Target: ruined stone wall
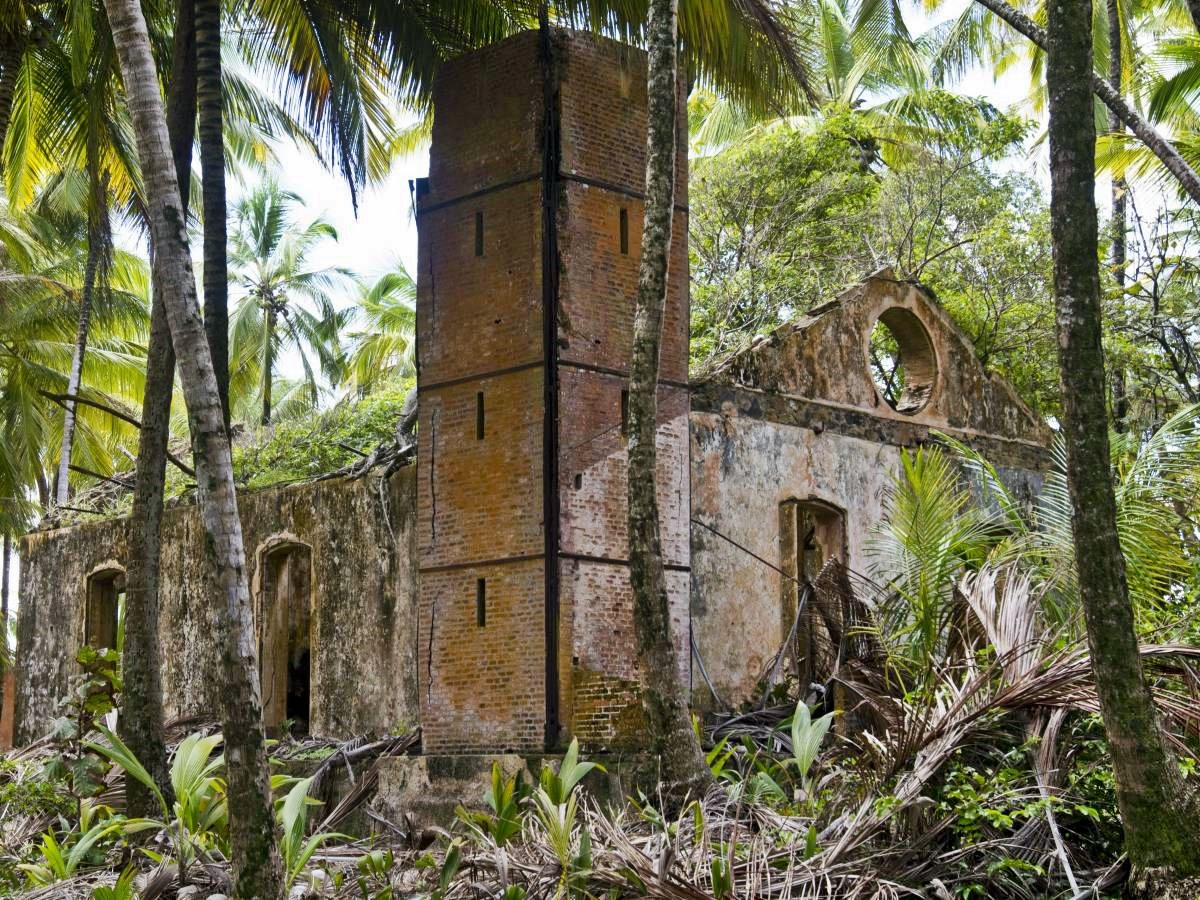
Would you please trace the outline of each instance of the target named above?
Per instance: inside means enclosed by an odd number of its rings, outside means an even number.
[[[971,445],[989,459],[1009,488],[1028,504],[1035,500],[1050,462],[1048,429],[1024,406],[1005,382],[981,369],[969,344],[936,303],[915,287],[877,276],[792,325],[785,325],[691,390],[692,517],[699,523],[692,528],[692,630],[701,661],[723,702],[736,706],[756,697],[755,684],[791,629],[795,613],[794,587],[774,566],[787,571],[781,503],[812,500],[840,510],[846,520],[842,561],[855,573],[887,579],[873,570],[868,544],[884,513],[886,497],[900,469],[901,450],[934,442],[937,431]],[[932,359],[928,393],[906,413],[891,408],[882,400],[871,378],[866,353],[871,328],[881,315],[896,307],[911,313],[924,329]],[[700,707],[714,706],[714,700],[694,661],[693,700]]]
[[[311,547],[311,732],[334,736],[384,731],[417,723],[416,676],[415,466],[408,466],[383,483],[377,474],[354,480],[336,479],[242,493],[239,504],[252,587],[261,588],[263,559],[272,548],[292,542]],[[124,569],[127,520],[112,520],[29,534],[22,540],[16,722],[17,741],[28,740],[44,732],[76,668],[74,658],[83,638],[87,576],[100,570]],[[194,505],[170,507],[163,516],[160,640],[166,717],[194,714],[215,715],[221,701],[220,649],[215,640],[221,607],[207,582],[203,556],[203,531]]]

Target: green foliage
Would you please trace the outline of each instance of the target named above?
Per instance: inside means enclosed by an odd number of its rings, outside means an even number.
[[[34,776],[31,771],[33,764],[18,762],[0,758],[0,809],[5,809],[10,817],[27,816],[33,818],[48,816],[56,818],[75,811],[75,798],[65,790],[65,786],[61,780]]]
[[[460,805],[456,812],[457,816],[469,826],[478,836],[489,840],[498,846],[503,846],[521,832],[521,807],[531,791],[523,783],[520,773],[506,777],[501,770],[499,762],[494,762],[491,775],[491,785],[484,799],[491,812],[468,810]]]
[[[1006,754],[999,765],[982,770],[961,761],[951,764],[941,794],[937,813],[954,819],[953,829],[961,846],[971,846],[996,837],[1009,834],[1022,823],[1045,812],[1046,802],[1039,797],[1023,751],[1018,748]]]
[[[790,740],[790,752],[785,756],[765,751],[748,736],[744,736],[737,743],[725,736],[706,753],[706,760],[714,776],[729,785],[731,796],[743,802],[767,804],[789,814],[817,815],[821,810],[823,799],[817,788],[813,768],[836,713],[830,712],[814,719],[807,704],[801,701],[796,704],[793,715],[780,723],[776,730],[786,732]]]
[[[90,743],[88,748],[121,767],[127,776],[144,785],[158,800],[162,814],[161,819],[132,819],[122,823],[124,832],[163,831],[171,841],[177,862],[185,868],[195,861],[215,856],[228,857],[228,809],[225,783],[220,774],[226,761],[216,751],[223,741],[222,735],[191,734],[178,746],[171,768],[171,780],[175,798],[173,809],[168,811],[165,799],[147,770],[115,733],[100,726],[106,744]],[[289,887],[303,874],[312,856],[324,843],[347,836],[329,832],[307,835],[308,809],[320,803],[307,795],[313,778],[299,779],[276,774],[272,779],[272,789],[287,788],[287,793],[277,799],[277,820],[280,830],[279,848],[284,862],[286,883]]]
[[[812,784],[810,773],[835,714],[834,712],[829,712],[814,720],[806,703],[802,700],[798,704],[789,725],[792,747],[792,756],[789,763],[795,766],[801,779],[806,799],[812,799]]]
[[[1200,478],[1200,407],[1189,406],[1180,410],[1151,435],[1112,434],[1112,453],[1118,532],[1125,557],[1129,590],[1141,629],[1159,629],[1158,639],[1172,632],[1186,640],[1193,639],[1198,585],[1195,575],[1196,540],[1189,523],[1197,505],[1196,486]],[[1002,481],[997,470],[979,453],[943,435],[942,439],[977,491],[976,507],[991,535],[988,551],[994,561],[1016,564],[1033,576],[1043,611],[1061,641],[1081,636],[1071,519],[1072,511],[1067,484],[1065,447],[1057,440],[1054,446],[1054,464],[1031,508]],[[936,538],[948,512],[928,517],[925,544]],[[885,534],[896,530],[888,523]]]
[[[577,824],[578,804],[576,788],[581,780],[592,770],[604,771],[597,763],[579,761],[578,741],[573,739],[557,770],[545,763],[539,776],[539,784],[533,795],[533,807],[536,818],[559,865],[559,881],[561,890],[568,894],[582,889],[591,865],[591,840],[586,826]]]
[[[92,894],[93,900],[135,900],[136,893],[134,883],[138,870],[132,866],[127,866],[112,886],[100,886],[94,889]]]
[[[309,807],[320,803],[307,795],[313,779],[311,777],[296,781],[278,806],[278,818],[282,833],[279,844],[285,870],[285,888],[290,888],[302,873],[316,850],[329,841],[347,836],[329,832],[320,832],[306,837],[307,816]]]
[[[63,714],[55,720],[50,736],[57,753],[46,763],[45,774],[50,780],[61,780],[70,794],[80,800],[97,796],[105,789],[104,779],[109,769],[108,759],[86,741],[87,734],[102,727],[101,720],[116,708],[121,682],[119,671],[120,657],[116,650],[104,649],[98,650],[85,644],[78,652],[76,659],[83,671],[73,679],[70,691],[58,704]]]
[[[259,441],[238,442],[233,451],[235,476],[239,485],[252,488],[304,479],[340,468],[363,458],[350,447],[368,455],[380,443],[394,438],[399,414],[407,392],[408,384],[402,383],[356,402],[345,401],[307,420],[279,423]]]
[[[980,566],[993,539],[987,518],[966,489],[955,458],[936,448],[920,448],[914,453],[901,451],[901,472],[895,476],[885,503],[885,514],[869,544],[873,570],[886,579],[897,600],[882,608],[880,630],[906,672],[922,677],[941,656],[948,633],[947,623],[952,611],[951,596],[959,575]]]
[[[38,862],[20,864],[18,868],[25,872],[31,885],[47,886],[74,876],[84,865],[102,865],[106,857],[106,841],[122,832],[126,822],[120,817],[113,816],[108,808],[95,806],[91,801],[83,801],[80,806],[78,829],[68,830],[61,843],[52,831],[46,832],[37,848]]]
[[[879,177],[868,167],[863,146],[868,137],[859,119],[850,113],[834,114],[813,132],[783,127],[695,164],[690,186],[691,215],[689,233],[692,280],[692,356],[694,365],[721,354],[793,314],[831,298],[836,291],[865,274],[858,262],[846,256],[879,190]]]
[[[334,305],[334,293],[351,275],[339,268],[316,268],[309,258],[323,241],[338,239],[333,227],[319,218],[301,226],[295,215],[303,202],[297,194],[282,189],[273,176],[252,188],[233,209],[229,254],[230,279],[237,301],[230,319],[230,406],[236,420],[269,422],[316,410],[322,391],[321,379],[336,385],[342,374],[341,332],[350,314]],[[299,358],[304,376],[291,390],[278,397],[274,391],[279,357],[289,350]]]
[[[393,851],[376,849],[365,854],[357,863],[358,874],[355,878],[363,900],[392,900],[393,894],[391,875],[395,863]]]
[[[921,94],[919,111],[910,108],[898,155],[896,142],[881,139],[880,122],[871,112],[833,105],[811,118],[789,120],[762,127],[717,155],[696,161],[691,176],[692,365],[698,369],[783,322],[829,300],[871,272],[890,265],[901,278],[918,280],[932,291],[971,338],[984,365],[1009,377],[1025,399],[1048,413],[1057,409],[1057,364],[1050,289],[1049,212],[1040,186],[1028,177],[1000,172],[995,160],[1024,140],[1029,124],[969,98],[928,91]]]

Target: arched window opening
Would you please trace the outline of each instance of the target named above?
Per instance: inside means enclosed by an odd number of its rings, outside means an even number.
[[[107,569],[92,574],[87,578],[85,617],[85,643],[96,649],[119,650],[119,620],[125,594],[125,573],[118,569]]]
[[[933,393],[937,374],[936,354],[928,333],[918,317],[907,309],[895,307],[887,310],[879,316],[871,332],[868,353],[872,378],[881,397],[890,407],[903,414],[910,415],[917,413],[927,405]]]
[[[295,736],[308,734],[311,710],[310,688],[311,620],[311,549],[301,544],[288,544],[274,548],[263,555],[261,563],[259,636],[263,715],[264,724],[270,733],[278,734],[286,730]]]

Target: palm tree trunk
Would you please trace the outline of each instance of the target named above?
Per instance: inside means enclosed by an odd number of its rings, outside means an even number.
[[[0,42],[0,172],[4,170],[3,152],[10,120],[16,84],[28,39],[23,29],[16,33],[5,35]]]
[[[1091,22],[1090,0],[1055,0],[1050,4],[1046,44],[1051,166],[1051,210],[1058,339],[1076,563],[1093,669],[1111,753],[1128,853],[1139,884],[1153,883],[1150,891],[1172,890],[1164,885],[1173,879],[1200,875],[1200,819],[1181,779],[1178,766],[1158,726],[1157,712],[1143,673],[1117,526],[1107,423],[1098,258],[1098,223],[1094,192],[1095,124],[1092,99]],[[1157,891],[1145,896],[1171,896]]]
[[[272,900],[280,895],[283,882],[273,819],[254,636],[242,535],[238,513],[230,450],[214,369],[199,309],[170,142],[146,26],[139,0],[104,0],[120,62],[150,211],[154,284],[163,301],[178,360],[192,435],[200,511],[205,533],[205,545],[226,603],[221,614],[224,682],[223,729],[225,738],[231,844],[237,897]]]
[[[673,216],[677,126],[677,0],[651,0],[647,24],[648,66],[648,114],[646,199],[636,299],[628,410],[628,533],[636,642],[644,705],[650,730],[651,750],[660,757],[664,795],[676,803],[701,794],[712,780],[693,730],[686,692],[679,678],[675,645],[671,631],[668,597],[663,561],[656,487],[657,390]]]
[[[11,536],[4,534],[0,543],[0,719],[2,719],[5,699],[4,695],[9,653],[9,589],[11,550]]]
[[[1125,100],[1109,82],[1092,72],[1089,76],[1090,89],[1142,142],[1158,158],[1194,201],[1200,202],[1200,178],[1178,152],[1170,141],[1165,138]],[[1047,50],[1047,33],[1031,19],[1005,0],[976,0],[1015,30],[1043,50]]]
[[[158,593],[164,484],[175,361],[163,299],[156,291],[152,303],[145,389],[130,522],[129,553],[126,577],[126,636],[122,663],[124,686],[119,724],[122,738],[152,776],[169,805],[173,798],[163,728]],[[187,210],[196,112],[195,27],[192,0],[179,0],[176,14],[172,69],[167,106],[167,121],[182,208]],[[126,785],[126,810],[131,817],[156,816],[156,800],[148,789],[132,778]]]
[[[1119,303],[1124,307],[1124,290],[1127,258],[1126,235],[1127,212],[1126,207],[1127,183],[1123,177],[1113,176],[1111,188],[1111,250],[1110,254],[1113,278],[1121,292]],[[1107,0],[1108,28],[1110,53],[1109,62],[1109,80],[1118,94],[1123,94],[1123,62],[1122,58],[1123,32],[1120,19],[1119,0]],[[1123,431],[1127,427],[1128,405],[1125,370],[1114,365],[1111,377],[1112,393],[1112,419],[1116,430]],[[1124,127],[1116,113],[1110,110],[1108,116],[1110,132],[1119,133],[1124,132]]]
[[[97,171],[96,154],[89,148],[88,175],[92,182],[92,196],[89,201],[88,218],[88,245],[76,338],[68,381],[67,396],[73,398],[79,395],[82,373],[90,326],[90,319],[98,276],[109,249],[107,205],[107,191],[108,175]],[[68,398],[65,405],[59,464],[55,480],[55,505],[64,506],[69,501],[69,469],[76,427],[76,401]]]
[[[195,0],[196,62],[199,143],[203,186],[203,260],[204,324],[213,358],[226,429],[230,424],[229,396],[227,246],[227,222],[224,149],[223,140],[220,0]]]
[[[262,410],[260,422],[262,426],[269,426],[271,422],[272,408],[272,392],[274,357],[274,335],[277,324],[277,316],[273,301],[268,299],[264,313],[265,319],[262,383]]]

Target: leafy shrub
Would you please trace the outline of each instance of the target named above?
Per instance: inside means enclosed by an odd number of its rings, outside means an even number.
[[[235,476],[239,485],[254,488],[309,478],[341,468],[362,459],[359,453],[368,454],[380,444],[394,437],[399,415],[407,393],[407,384],[368,396],[356,402],[344,402],[310,418],[276,425],[272,429],[237,443],[233,455]]]

